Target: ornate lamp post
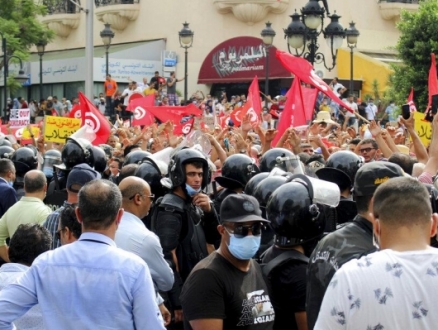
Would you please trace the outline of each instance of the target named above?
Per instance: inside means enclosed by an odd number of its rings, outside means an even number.
[[[192,47],[193,41],[194,32],[193,31],[189,29],[189,23],[185,22],[184,24],[183,22],[183,27],[179,32],[179,36],[180,46],[185,49],[185,69],[184,90],[184,99],[186,103],[188,99],[188,89],[187,91],[188,85],[187,77],[188,71],[188,48]]]
[[[265,76],[265,91],[264,89],[265,97],[265,106],[266,108],[268,104],[268,100],[267,97],[269,94],[269,58],[270,48],[273,44],[273,40],[276,34],[274,30],[272,29],[271,24],[270,22],[265,22],[266,26],[261,32],[261,34],[266,54]]]
[[[359,31],[356,29],[354,21],[349,23],[350,24],[349,28],[345,30],[346,37],[348,46],[350,49],[350,81],[349,85],[350,93],[353,93],[353,49],[356,48],[359,35],[360,35]]]
[[[302,56],[310,62],[312,66],[316,63],[323,63],[327,70],[332,70],[336,65],[337,50],[341,47],[345,33],[344,29],[339,22],[340,17],[336,13],[330,16],[327,3],[324,0],[325,8],[321,7],[318,0],[310,0],[301,10],[301,15],[296,12],[291,16],[292,22],[284,31],[289,51],[292,55],[291,47],[295,50],[294,55],[298,56]],[[330,49],[332,61],[332,65],[327,65],[325,55],[318,51],[320,46],[318,42],[318,38],[322,33]],[[324,24],[325,12],[331,21],[324,29]]]
[[[37,52],[40,58],[40,81],[39,85],[40,95],[40,99],[41,101],[44,97],[43,96],[43,62],[42,58],[45,52],[45,47],[47,44],[46,42],[41,40],[36,44],[37,50]]]
[[[110,27],[111,25],[107,23],[104,24],[105,27],[100,33],[103,43],[105,47],[106,61],[106,76],[108,76],[109,72],[109,48],[111,44],[111,41],[115,34],[114,33],[111,29]]]
[[[18,56],[14,55],[7,56],[7,41],[2,32],[0,32],[2,39],[3,63],[4,61],[4,97],[5,111],[7,107],[7,85],[8,71],[9,61],[13,58],[18,59],[20,64],[20,69],[18,75],[14,77],[15,80],[20,83],[24,83],[25,82],[29,79],[27,75],[24,73],[22,60]]]

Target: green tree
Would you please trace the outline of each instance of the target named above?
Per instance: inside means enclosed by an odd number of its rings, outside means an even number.
[[[46,6],[33,0],[0,0],[0,31],[6,39],[7,43],[7,56],[15,55],[25,61],[29,58],[29,51],[31,47],[40,41],[44,41],[48,42],[54,39],[54,32],[50,30],[38,20],[38,16],[46,15],[47,11]],[[13,77],[9,77],[8,86],[13,89],[17,87],[17,83],[13,79]],[[2,56],[0,63],[0,70],[3,69],[4,63]],[[19,62],[15,58],[11,58],[9,64]]]
[[[438,53],[438,2],[435,0],[421,0],[418,12],[411,12],[403,11],[401,15],[401,19],[397,26],[401,33],[401,35],[396,46],[403,64],[393,66],[394,73],[389,77],[389,83],[388,98],[394,100],[399,104],[405,104],[411,88],[414,87],[415,93],[414,99],[419,110],[424,111],[427,106],[428,100],[428,74],[431,60],[430,53]]]

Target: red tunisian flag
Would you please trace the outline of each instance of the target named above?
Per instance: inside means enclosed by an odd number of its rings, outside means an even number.
[[[251,114],[250,121],[252,126],[258,125],[260,122],[261,107],[259,87],[258,84],[258,78],[259,77],[255,76],[249,88],[248,93],[247,100],[245,104],[239,108],[233,110],[233,111],[230,115],[231,118],[236,127],[240,126],[243,118],[248,114]]]
[[[437,95],[438,93],[438,82],[436,64],[436,60],[435,55],[433,52],[431,55],[431,66],[429,72],[428,85],[429,95],[429,99],[428,106],[430,107],[432,104],[432,96]]]
[[[414,93],[414,89],[415,88],[411,87],[411,91],[408,98],[407,103],[408,104],[410,108],[410,112],[416,112],[417,110],[416,106],[413,99]]]
[[[286,95],[287,98],[284,109],[279,120],[277,128],[278,132],[271,144],[272,147],[276,146],[278,141],[286,130],[290,127],[293,126],[297,127],[298,126],[306,125],[306,117],[303,96],[300,78],[295,77],[293,81],[292,85]]]
[[[317,89],[326,95],[331,99],[343,107],[350,112],[354,114],[354,110],[352,109],[339,98],[332,90],[321,78],[317,76],[313,69],[312,65],[305,59],[298,57],[292,55],[283,51],[277,50],[276,55],[277,58],[287,70],[291,72],[303,82],[309,84]]]
[[[313,119],[313,115],[315,107],[316,97],[317,99],[318,90],[315,88],[309,88],[301,85],[301,89],[303,97],[304,106],[306,119],[307,121],[311,121]]]
[[[144,97],[136,98],[129,102],[128,106],[126,110],[134,112],[134,117],[132,121],[132,126],[141,125],[152,125],[154,122],[154,118],[152,114],[146,109],[154,106],[155,100],[155,95],[151,95]]]
[[[93,145],[105,144],[106,143],[111,132],[111,128],[109,123],[105,117],[99,111],[89,99],[81,92],[79,92],[79,98],[81,106],[81,110],[82,126],[87,125],[91,127],[96,135],[95,141],[91,141]]]
[[[69,113],[69,117],[71,118],[75,118],[80,119],[81,117],[81,112],[82,112],[81,108],[79,104],[77,104],[73,106]]]

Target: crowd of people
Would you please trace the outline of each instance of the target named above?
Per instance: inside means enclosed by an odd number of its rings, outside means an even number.
[[[0,329],[90,329],[300,329],[430,329],[438,318],[432,311],[438,270],[437,233],[438,191],[435,186],[438,169],[438,116],[433,119],[430,145],[424,146],[415,128],[414,116],[397,118],[395,105],[383,110],[387,124],[376,122],[378,109],[370,99],[367,104],[349,95],[345,102],[358,113],[347,112],[323,96],[318,98],[314,119],[305,127],[291,127],[280,133],[276,128],[286,101],[284,96],[269,98],[258,125],[251,124],[251,115],[243,116],[241,124],[206,125],[201,118],[187,136],[175,134],[172,121],[141,127],[126,127],[123,123],[123,98],[136,93],[156,93],[157,99],[171,106],[181,104],[172,88],[180,80],[173,74],[166,80],[144,81],[142,86],[132,81],[128,90],[121,93],[109,75],[102,96],[96,97],[96,107],[111,119],[114,109],[122,108],[114,120],[107,144],[96,145],[76,133],[63,144],[49,143],[41,136],[27,146],[0,136]],[[191,100],[203,109],[204,119],[210,116],[228,116],[232,110],[245,104],[246,95],[228,97],[225,93],[216,97],[195,92]],[[335,92],[344,93],[343,87],[335,79],[331,85]],[[57,113],[62,116],[70,111],[68,104]],[[169,84],[165,95],[157,85]],[[46,102],[65,104],[54,97]]]

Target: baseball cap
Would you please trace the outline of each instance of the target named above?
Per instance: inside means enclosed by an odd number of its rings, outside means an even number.
[[[404,173],[402,169],[399,165],[392,163],[380,161],[365,163],[357,172],[355,177],[354,188],[354,194],[357,196],[369,196],[373,195],[378,186],[392,178],[404,176]]]
[[[271,222],[261,217],[262,215],[258,201],[254,197],[249,195],[239,194],[231,194],[225,198],[222,202],[220,209],[220,219],[221,223],[226,222],[233,222],[238,223],[245,222],[254,221]]]
[[[83,163],[73,167],[67,178],[67,190],[77,193],[80,190],[72,189],[72,185],[78,185],[82,187],[87,183],[93,180],[101,178],[101,175],[87,164]]]

